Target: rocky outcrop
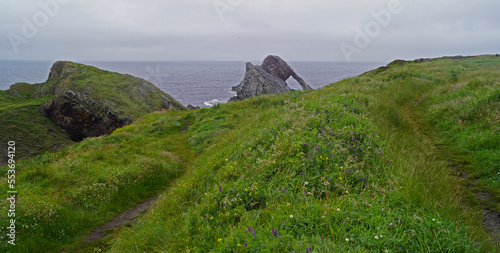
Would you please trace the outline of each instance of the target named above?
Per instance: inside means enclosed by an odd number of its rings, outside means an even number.
[[[53,100],[42,105],[40,110],[43,115],[49,117],[56,125],[65,130],[73,141],[80,141],[84,138],[109,134],[116,129],[131,123],[136,119],[144,114],[154,111],[163,110],[186,110],[184,106],[152,84],[142,79],[98,69],[94,67],[68,62],[58,62],[53,65],[46,83],[50,86],[54,94]]]
[[[312,89],[301,77],[297,75],[293,69],[282,59],[278,56],[276,56],[270,55],[265,58],[261,66],[265,70],[280,77],[280,79],[286,82],[291,75],[301,86],[303,90],[307,90]]]
[[[246,64],[246,72],[243,81],[237,86],[233,87],[233,91],[237,93],[236,97],[230,99],[229,101],[235,101],[263,94],[275,94],[287,92],[291,90],[285,81],[291,76],[298,81],[301,86],[304,90],[312,89],[301,77],[297,75],[293,69],[283,60],[278,56],[274,56],[270,55],[264,59],[262,65],[254,65],[248,61]]]

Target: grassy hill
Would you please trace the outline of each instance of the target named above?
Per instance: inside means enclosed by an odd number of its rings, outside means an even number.
[[[0,125],[0,151],[3,155],[7,152],[6,143],[12,141],[18,142],[17,149],[18,159],[34,157],[49,151],[53,152],[74,143],[68,135],[68,131],[63,131],[50,119],[42,115],[42,108],[50,102],[59,101],[66,103],[62,109],[70,110],[71,106],[77,108],[72,111],[84,111],[80,117],[99,118],[100,114],[115,114],[129,122],[138,118],[146,113],[156,111],[164,108],[185,110],[185,107],[168,95],[147,81],[128,75],[103,70],[90,66],[71,62],[59,61],[52,66],[49,77],[46,82],[38,84],[18,83],[11,86],[9,90],[0,91],[0,117],[3,121]],[[65,92],[71,92],[78,99],[59,99],[65,97]],[[7,161],[4,156],[0,156],[0,164],[5,164]],[[68,117],[59,120],[67,123]],[[87,122],[79,122],[80,126]]]
[[[18,204],[19,244],[14,247],[0,246],[12,252],[60,251],[159,252],[335,252],[495,252],[498,246],[483,224],[484,212],[498,213],[500,192],[500,128],[500,59],[493,56],[478,56],[469,58],[445,58],[413,62],[397,61],[354,78],[347,79],[318,90],[252,98],[242,101],[194,111],[166,111],[149,114],[106,137],[89,138],[60,152],[18,162]],[[110,233],[108,238],[89,244],[80,242],[87,234],[124,210],[160,192],[161,197],[147,214],[133,225]],[[1,182],[6,190],[6,177]]]

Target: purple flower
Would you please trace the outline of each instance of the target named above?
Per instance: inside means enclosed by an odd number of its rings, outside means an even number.
[[[321,238],[323,245],[324,243],[324,237]]]
[[[304,142],[304,146],[307,147],[307,144],[305,143]]]
[[[252,231],[251,227],[248,227],[248,231],[251,232]]]
[[[285,189],[287,188],[284,188],[284,192],[285,194],[287,190]]]
[[[320,147],[318,145],[318,151],[320,151]]]
[[[308,247],[306,253],[310,253],[308,252],[312,249]]]
[[[253,232],[253,236],[256,237],[256,234],[254,229]]]
[[[279,191],[281,191],[281,187],[279,187]]]
[[[275,235],[275,229],[273,227],[272,232],[272,234]]]
[[[219,191],[222,192],[222,188],[219,184]]]
[[[331,178],[330,179],[329,177],[328,182],[331,182]]]
[[[245,241],[243,246],[246,247],[247,243]]]
[[[347,211],[346,215],[349,216],[349,213]]]

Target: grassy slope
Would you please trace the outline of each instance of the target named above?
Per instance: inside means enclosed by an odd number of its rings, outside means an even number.
[[[32,157],[43,153],[49,150],[58,150],[63,147],[73,143],[65,134],[62,130],[57,127],[50,119],[43,117],[39,111],[40,106],[44,103],[49,101],[54,97],[47,92],[40,92],[44,84],[36,84],[32,85],[24,83],[20,83],[11,86],[10,90],[0,91],[0,117],[3,121],[0,125],[0,150],[4,153],[8,141],[14,141],[18,143],[17,148],[18,159]],[[0,164],[7,161],[0,160]]]
[[[218,135],[215,131],[206,131],[214,121],[204,122],[206,116],[237,127],[221,134],[170,191],[159,202],[156,208],[133,228],[124,230],[112,245],[111,252],[135,251],[248,252],[270,251],[291,252],[305,252],[309,247],[316,252],[348,251],[361,252],[369,251],[408,252],[436,251],[465,252],[478,250],[491,253],[495,247],[483,231],[481,213],[476,209],[465,208],[459,204],[467,189],[463,190],[460,180],[450,174],[449,157],[442,156],[461,150],[443,150],[443,144],[462,148],[463,155],[474,160],[469,169],[477,173],[484,164],[493,163],[492,170],[498,170],[498,161],[472,158],[477,155],[465,146],[455,145],[454,141],[478,123],[484,131],[498,131],[497,114],[474,114],[473,107],[485,111],[498,109],[498,79],[500,60],[487,56],[469,59],[443,59],[431,62],[405,64],[384,70],[377,70],[327,87],[318,91],[260,98],[214,108],[207,112],[190,131],[192,140],[202,136]],[[466,87],[479,95],[473,103],[466,99],[460,106],[470,108],[472,124],[459,126],[464,132],[447,132],[438,122],[453,122],[447,124],[454,127],[454,118],[460,117],[462,110],[447,115],[450,119],[436,121],[440,112],[428,108],[447,107],[445,103],[453,99],[453,93],[469,93],[454,86],[458,83],[473,84]],[[498,153],[498,145],[479,145],[479,149]],[[486,85],[473,85],[482,81],[485,76],[491,78]],[[486,183],[493,190],[497,189],[494,185]]]
[[[131,125],[118,130],[108,137],[90,138],[54,154],[46,154],[30,160],[18,161],[17,166],[16,188],[19,192],[16,213],[18,243],[12,252],[46,252],[57,251],[61,245],[78,241],[85,235],[121,212],[148,198],[156,195],[184,170],[185,164],[189,162],[186,158],[194,156],[180,132],[186,125],[184,119],[186,112],[160,112],[147,115]],[[2,242],[5,238],[5,220],[2,218]],[[2,177],[2,188],[7,189],[6,178]],[[2,201],[2,213],[7,213],[6,206]],[[2,175],[6,175],[7,167],[2,167]],[[3,243],[0,248],[3,253],[7,245]],[[6,193],[2,193],[1,198],[6,198]]]
[[[315,252],[348,251],[358,252],[375,251],[443,252],[494,251],[494,246],[481,227],[481,215],[475,208],[465,208],[459,204],[465,191],[460,180],[450,174],[450,160],[468,161],[468,170],[481,179],[482,184],[494,194],[498,188],[489,179],[499,166],[493,155],[498,153],[498,145],[462,145],[461,138],[472,131],[498,131],[498,106],[498,80],[500,61],[487,55],[475,58],[458,60],[444,59],[430,62],[395,65],[391,69],[373,71],[311,92],[293,92],[277,96],[264,96],[226,105],[189,112],[169,112],[153,113],[107,137],[89,139],[62,152],[21,163],[19,186],[23,199],[19,213],[23,224],[33,224],[36,218],[36,226],[21,230],[20,240],[26,248],[47,250],[66,243],[72,243],[120,211],[153,194],[168,185],[168,189],[151,212],[132,227],[123,229],[113,241],[106,241],[97,247],[115,252],[159,251],[224,252],[305,252],[309,247]],[[34,207],[38,205],[51,206],[52,213]],[[187,121],[192,125],[186,133],[179,133]],[[494,160],[482,159],[485,149]],[[486,164],[492,164],[487,174],[481,172]],[[153,170],[158,175],[147,178]]]

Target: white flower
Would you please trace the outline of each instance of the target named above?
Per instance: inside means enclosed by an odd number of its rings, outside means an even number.
[[[348,242],[349,242],[349,238],[345,238],[345,241]]]
[[[337,211],[340,211],[340,208],[337,208]]]
[[[377,236],[373,237],[377,240],[380,238]]]
[[[432,220],[433,221],[435,221],[434,217]]]
[[[290,215],[290,218],[293,218],[293,215]]]
[[[287,203],[288,208],[291,204],[289,203]]]
[[[304,185],[308,185],[308,183],[309,182],[305,181]]]

